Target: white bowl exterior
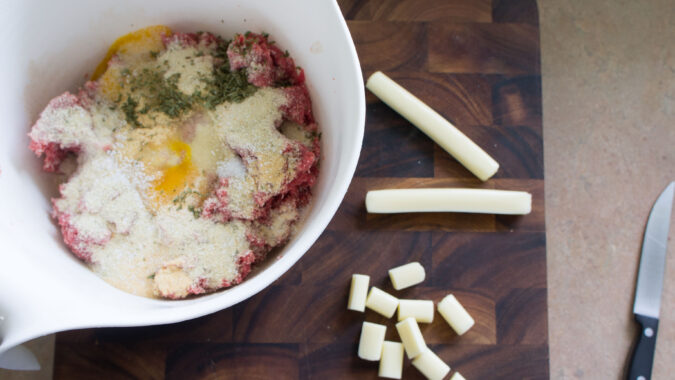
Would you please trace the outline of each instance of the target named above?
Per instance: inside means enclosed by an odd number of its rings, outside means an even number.
[[[0,138],[0,341],[0,352],[13,345],[46,333],[80,327],[145,325],[174,322],[204,315],[233,305],[255,294],[281,276],[308,250],[328,224],[343,198],[355,169],[361,147],[365,117],[365,102],[362,77],[353,43],[336,3],[331,0],[304,0],[282,1],[257,0],[235,1],[220,0],[202,1],[165,0],[157,1],[104,0],[49,1],[32,0],[2,3],[0,11],[0,46],[4,47],[0,59],[0,116],[2,134]],[[82,84],[115,38],[138,28],[162,23],[178,31],[210,31],[226,36],[247,30],[268,32],[305,70],[314,110],[322,133],[322,163],[313,201],[300,234],[291,240],[278,256],[264,264],[262,269],[238,286],[210,295],[189,300],[167,301],[142,298],[120,291],[101,280],[70,254],[62,242],[60,231],[49,216],[51,206],[49,198],[58,195],[53,177],[41,171],[41,162],[28,149],[27,132],[48,100],[66,90],[74,90]]]

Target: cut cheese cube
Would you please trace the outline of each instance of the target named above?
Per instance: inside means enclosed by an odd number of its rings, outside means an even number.
[[[453,328],[458,335],[462,335],[474,325],[474,320],[459,302],[454,295],[450,294],[445,297],[438,305],[438,311],[452,328]]]
[[[362,359],[372,361],[380,360],[381,357],[383,344],[386,331],[386,326],[374,323],[364,322],[362,327],[358,351],[358,356]]]
[[[428,348],[411,362],[428,380],[442,380],[450,371],[450,367],[433,352]]]
[[[438,144],[476,176],[484,181],[493,176],[499,168],[499,164],[482,149],[444,118],[427,105],[381,72],[378,71],[370,76],[365,86],[379,98],[418,128]]]
[[[403,345],[398,342],[384,341],[382,351],[382,355],[380,361],[378,376],[380,377],[396,379],[401,379],[402,374],[404,351]]]
[[[429,323],[433,322],[434,312],[434,303],[430,300],[412,300],[403,299],[399,300],[398,313],[398,322],[410,317],[414,318],[417,322],[424,323]]]
[[[392,189],[368,191],[366,198],[366,208],[369,213],[399,213],[422,212],[453,212],[522,215],[531,213],[532,197],[530,193],[519,191],[461,188],[421,188],[419,189]]]
[[[383,291],[378,288],[373,286],[371,289],[366,301],[366,307],[390,319],[394,314],[398,306],[399,300],[395,297]]]
[[[451,377],[450,380],[466,380],[459,372],[455,372]]]
[[[366,298],[367,296],[370,276],[358,274],[353,274],[352,277],[351,285],[348,303],[348,309],[362,312],[365,311]]]
[[[401,290],[420,283],[424,281],[425,277],[425,268],[418,262],[412,262],[389,270],[389,276],[394,288],[397,290]]]
[[[408,357],[410,359],[414,358],[421,354],[427,347],[418,325],[414,318],[409,317],[396,324],[396,327]]]

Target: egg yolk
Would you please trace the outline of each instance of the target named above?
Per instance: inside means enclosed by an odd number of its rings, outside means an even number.
[[[153,188],[160,203],[165,203],[171,201],[181,193],[184,189],[190,185],[197,176],[198,172],[192,161],[191,149],[189,145],[179,140],[171,139],[165,145],[158,148],[165,151],[161,153],[168,153],[166,161],[159,169],[159,177],[153,181]]]
[[[161,25],[156,25],[137,30],[122,36],[115,40],[108,50],[103,60],[99,63],[91,77],[91,80],[96,80],[104,74],[108,67],[108,63],[113,56],[117,54],[125,56],[149,55],[151,51],[159,51],[165,49],[162,40],[162,36],[169,36],[173,33],[169,27]]]

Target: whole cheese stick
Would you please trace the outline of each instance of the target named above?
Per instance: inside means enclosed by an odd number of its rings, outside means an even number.
[[[483,150],[448,121],[416,97],[381,72],[378,71],[370,76],[365,86],[379,98],[426,134],[481,180],[485,181],[494,175],[499,168],[499,164]]]
[[[404,349],[402,344],[398,342],[384,341],[382,351],[379,367],[378,376],[380,377],[396,379],[401,379],[404,355]]]
[[[366,208],[369,213],[398,213],[421,212],[457,212],[518,215],[530,214],[531,210],[532,197],[530,193],[519,191],[515,191],[484,189],[454,188],[422,188],[418,189],[393,189],[369,191],[366,196]]]
[[[386,331],[386,326],[374,323],[367,322],[363,322],[358,351],[358,356],[362,359],[372,361],[376,361],[380,360]]]
[[[450,294],[438,303],[438,311],[452,328],[453,328],[458,335],[462,335],[474,325],[474,320],[459,302],[454,295]]]
[[[429,349],[428,348],[412,361],[412,363],[428,380],[442,380],[450,371],[450,367],[445,362]]]
[[[348,302],[348,309],[362,312],[365,311],[366,297],[367,297],[369,281],[369,276],[365,275],[357,274],[353,274],[352,277],[350,292]]]

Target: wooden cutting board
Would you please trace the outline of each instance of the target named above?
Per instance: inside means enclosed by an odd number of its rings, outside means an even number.
[[[98,378],[340,379],[377,377],[377,363],[358,360],[356,353],[362,320],[388,324],[387,340],[399,340],[392,321],[371,312],[359,313],[345,310],[351,273],[370,274],[372,283],[400,297],[438,300],[452,291],[476,319],[475,327],[458,338],[437,313],[433,323],[421,325],[427,343],[439,356],[468,379],[540,379],[549,377],[541,90],[538,15],[535,0],[341,0],[341,6],[357,46],[365,78],[377,69],[385,72],[454,123],[502,164],[494,179],[482,183],[414,127],[368,92],[366,129],[363,149],[354,180],[342,205],[326,231],[297,265],[270,287],[235,307],[192,321],[164,326],[116,329],[91,329],[57,334],[55,379]],[[400,187],[445,187],[449,186],[526,190],[533,194],[533,212],[524,217],[459,214],[368,215],[363,200],[368,189]],[[427,278],[422,285],[396,293],[387,279],[388,268],[417,260],[426,268]],[[403,378],[418,379],[423,377],[406,361]]]

